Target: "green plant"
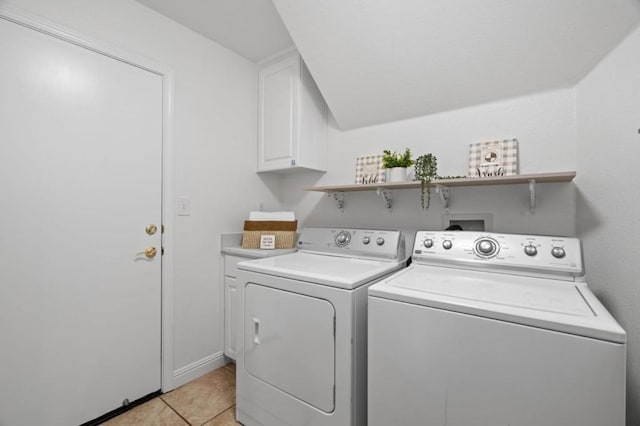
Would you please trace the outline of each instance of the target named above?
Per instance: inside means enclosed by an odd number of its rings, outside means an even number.
[[[434,155],[430,154],[422,155],[416,158],[414,167],[415,171],[415,179],[421,182],[421,205],[424,210],[429,209],[431,198],[431,189],[430,184],[433,179],[437,177],[437,159]]]
[[[414,164],[414,162],[412,159],[412,154],[410,149],[406,147],[404,154],[401,154],[397,152],[392,152],[389,150],[383,150],[384,155],[382,159],[383,167],[385,169],[398,167],[402,167],[407,168]]]

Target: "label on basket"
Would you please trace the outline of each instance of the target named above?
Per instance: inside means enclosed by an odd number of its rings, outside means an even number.
[[[276,237],[275,235],[261,235],[260,240],[260,249],[275,249]]]

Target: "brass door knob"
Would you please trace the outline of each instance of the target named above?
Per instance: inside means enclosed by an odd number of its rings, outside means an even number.
[[[155,257],[157,253],[157,249],[154,247],[151,246],[146,248],[144,253],[147,258],[153,258]]]
[[[154,235],[157,231],[157,226],[153,224],[150,224],[146,226],[145,230],[148,235]]]

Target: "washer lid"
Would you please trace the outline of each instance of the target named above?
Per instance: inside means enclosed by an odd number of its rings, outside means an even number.
[[[373,296],[479,316],[621,343],[626,342],[626,333],[607,311],[584,283],[576,283],[557,280],[500,274],[421,265],[412,266],[369,288],[369,295]]]
[[[238,269],[242,271],[248,271],[341,288],[348,289],[353,289],[390,273],[402,267],[404,262],[373,260],[299,252],[274,257],[243,262],[238,263]]]

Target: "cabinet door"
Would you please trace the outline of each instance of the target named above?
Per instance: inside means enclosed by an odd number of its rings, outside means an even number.
[[[225,276],[224,281],[224,292],[225,304],[224,317],[225,325],[225,345],[224,354],[228,357],[234,360],[236,359],[239,330],[239,316],[240,301],[238,297],[237,279],[229,276]]]
[[[300,74],[300,60],[298,55],[294,55],[263,69],[259,73],[259,104],[258,171],[285,169],[296,165],[297,159],[298,103],[298,97]]]

